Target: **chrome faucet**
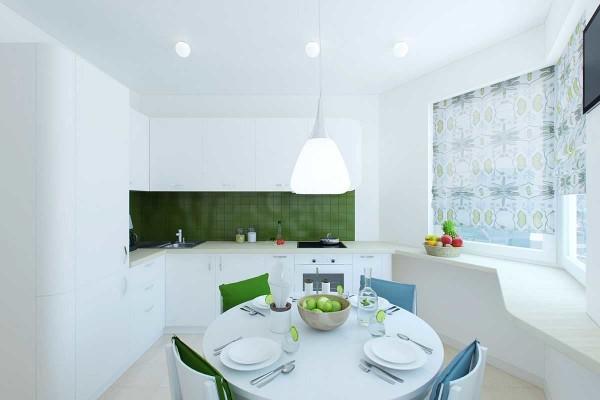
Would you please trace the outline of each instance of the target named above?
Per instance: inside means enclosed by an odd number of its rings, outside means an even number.
[[[183,232],[183,231],[180,227],[177,232],[176,235],[178,239],[177,242],[180,243],[184,243]]]

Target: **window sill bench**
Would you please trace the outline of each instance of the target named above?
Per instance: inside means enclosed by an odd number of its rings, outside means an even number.
[[[465,254],[457,258],[440,258],[428,256],[423,249],[397,245],[395,255],[425,259],[433,263],[442,264],[496,274],[501,288],[505,308],[524,329],[530,332],[558,351],[568,356],[590,370],[600,374],[600,327],[587,315],[586,308],[585,289],[563,269]]]

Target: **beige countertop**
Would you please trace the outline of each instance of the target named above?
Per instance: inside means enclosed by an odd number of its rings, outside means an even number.
[[[262,241],[254,243],[237,243],[233,241],[208,241],[193,248],[185,249],[138,249],[130,253],[130,266],[132,267],[143,263],[157,256],[168,253],[175,254],[391,254],[395,252],[397,246],[391,243],[383,242],[359,241],[343,241],[347,248],[297,248],[297,241],[288,241],[283,245],[277,245],[270,241]]]

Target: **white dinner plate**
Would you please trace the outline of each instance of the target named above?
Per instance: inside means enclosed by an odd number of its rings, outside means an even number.
[[[270,366],[274,364],[280,358],[282,353],[281,346],[278,346],[276,351],[272,355],[269,359],[261,363],[251,364],[239,364],[232,360],[229,356],[229,345],[221,352],[220,356],[220,360],[222,364],[231,369],[239,371],[253,371],[262,369]]]
[[[417,358],[414,362],[406,364],[396,364],[387,362],[381,359],[374,354],[371,347],[372,343],[372,340],[368,340],[363,346],[363,350],[367,358],[377,365],[395,370],[412,370],[417,369],[425,365],[427,361],[427,357],[425,353],[419,348],[416,349]]]
[[[265,301],[266,295],[261,295],[252,300],[252,305],[258,308],[263,309],[270,309],[270,307]]]
[[[270,358],[275,354],[277,349],[280,345],[274,341],[266,338],[258,337],[251,337],[249,338],[244,338],[229,345],[228,355],[231,360],[239,364],[249,365],[250,364],[256,364],[264,362]]]
[[[378,309],[386,309],[390,307],[391,303],[386,299],[382,297],[378,297]],[[358,296],[356,295],[348,299],[352,307],[357,307],[357,302]]]
[[[416,349],[410,342],[404,341],[400,341],[396,338],[390,337],[381,337],[376,339],[372,340],[371,347],[373,354],[382,360],[394,364],[408,364],[413,363],[417,360]]]

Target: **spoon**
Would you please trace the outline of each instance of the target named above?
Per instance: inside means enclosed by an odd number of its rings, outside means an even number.
[[[257,384],[258,387],[262,387],[273,380],[277,376],[281,373],[286,374],[288,374],[292,372],[295,368],[295,364],[286,364],[284,367],[270,376],[269,376]]]
[[[399,333],[397,333],[397,337],[403,340],[409,341],[415,344],[421,348],[424,352],[428,354],[432,354],[434,350],[417,342],[413,340],[407,336],[403,334]]]

